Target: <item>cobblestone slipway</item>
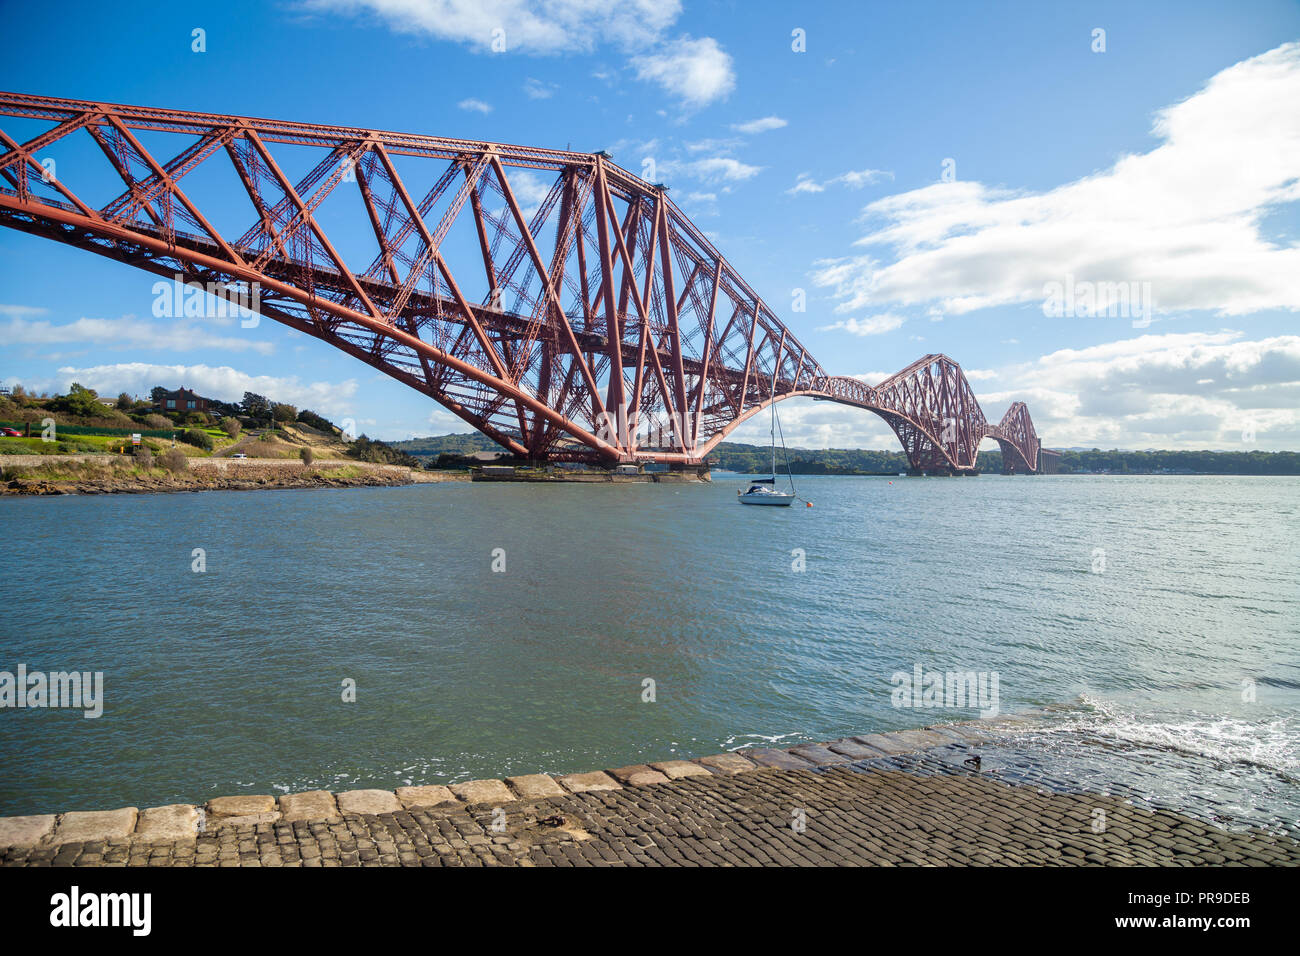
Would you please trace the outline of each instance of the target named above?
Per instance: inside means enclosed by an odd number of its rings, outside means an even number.
[[[1284,836],[1227,830],[1168,810],[1150,810],[1110,796],[1008,784],[960,764],[973,739],[956,743],[959,732],[910,731],[779,750],[759,750],[556,778],[539,775],[389,791],[314,792],[280,797],[217,797],[202,811],[188,806],[0,819],[0,862],[7,866],[302,866],[905,865],[1300,865],[1300,844]]]

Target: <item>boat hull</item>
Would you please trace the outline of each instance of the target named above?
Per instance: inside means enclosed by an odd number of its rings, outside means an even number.
[[[754,495],[742,494],[737,497],[741,504],[751,505],[789,507],[795,499],[793,495],[770,494]]]

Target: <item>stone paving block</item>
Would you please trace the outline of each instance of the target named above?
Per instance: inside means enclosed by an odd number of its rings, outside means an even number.
[[[993,734],[976,724],[970,723],[961,723],[936,726],[929,729],[939,733],[948,733],[970,742],[981,743],[987,743],[993,738]]]
[[[788,770],[803,769],[811,769],[814,765],[812,761],[793,755],[789,751],[773,748],[746,748],[740,752],[762,766]]]
[[[622,789],[621,784],[608,774],[602,771],[571,774],[559,777],[559,782],[571,792],[576,793],[591,791],[613,790]]]
[[[213,818],[209,816],[206,825],[206,829],[214,829],[272,823],[278,822],[281,818],[279,810],[269,812]]]
[[[229,818],[266,815],[277,812],[275,797],[268,795],[241,795],[212,798],[206,806],[208,816],[213,822]]]
[[[339,818],[339,811],[333,794],[323,790],[314,790],[283,795],[279,801],[280,812],[285,822],[317,820],[330,820]]]
[[[933,725],[924,729],[928,732],[938,735],[944,739],[947,744],[958,742],[966,743],[970,742],[970,738],[954,729],[952,725]]]
[[[947,745],[951,742],[942,735],[933,731],[921,730],[906,730],[902,731],[891,732],[888,736],[899,739],[913,748],[917,750],[929,749],[935,747]]]
[[[399,812],[404,809],[396,796],[392,791],[373,789],[361,789],[338,793],[337,798],[338,806],[341,813],[349,814],[370,815]]]
[[[406,809],[413,809],[423,807],[434,807],[447,804],[456,804],[460,803],[448,787],[440,785],[400,786],[395,792],[397,797]]]
[[[901,741],[882,734],[871,734],[853,737],[855,741],[865,744],[889,755],[912,752],[915,748]]]
[[[711,772],[707,768],[687,760],[670,760],[649,764],[652,768],[659,771],[670,779],[680,779],[695,776],[709,776]]]
[[[840,740],[832,741],[826,745],[828,749],[854,760],[870,759],[885,756],[884,752],[856,741],[852,738],[845,738]]]
[[[742,773],[758,769],[758,765],[753,761],[738,753],[731,752],[698,758],[694,762],[707,768],[713,773],[727,775]]]
[[[667,782],[668,776],[643,764],[612,769],[607,772],[621,783],[628,786],[641,786]]]
[[[133,838],[137,841],[167,843],[197,838],[202,815],[196,806],[185,804],[178,804],[147,808],[140,812]]]
[[[108,811],[89,811],[64,813],[59,821],[50,842],[56,844],[75,842],[114,841],[127,840],[135,828],[139,812],[135,806]]]
[[[505,781],[518,795],[520,800],[531,801],[566,795],[564,788],[552,777],[546,774],[533,774],[509,777]]]
[[[456,797],[468,804],[489,804],[498,805],[515,802],[517,798],[502,779],[484,779],[468,781],[451,785],[450,789]]]
[[[816,765],[823,765],[843,763],[849,762],[847,757],[832,751],[827,746],[820,744],[805,744],[789,748],[789,752],[812,762]]]
[[[55,814],[0,817],[0,849],[8,847],[34,847],[54,831],[56,820]]]

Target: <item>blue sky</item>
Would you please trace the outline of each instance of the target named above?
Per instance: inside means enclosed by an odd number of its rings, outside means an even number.
[[[322,0],[260,4],[47,3],[43,29],[0,36],[0,88],[29,93],[611,152],[619,165],[670,184],[673,196],[829,371],[877,381],[927,352],[945,352],[963,365],[992,420],[1017,398],[1028,402],[1044,441],[1054,446],[1300,448],[1300,214],[1300,6],[1293,2],[816,4],[477,0]],[[411,390],[321,343],[265,321],[254,329],[153,318],[153,275],[7,229],[0,234],[0,380],[50,390],[78,380],[108,394],[181,384],[229,400],[251,387],[389,439],[466,430],[464,424]],[[897,447],[879,418],[825,403],[785,403],[781,410],[788,442],[816,446]],[[1098,290],[1132,282],[1133,303],[1073,300],[1049,316],[1053,286]],[[764,441],[762,424],[746,424],[736,438]],[[206,52],[192,51],[193,29],[205,30]],[[797,289],[806,295],[806,312],[793,311]],[[491,50],[499,28],[506,50]]]

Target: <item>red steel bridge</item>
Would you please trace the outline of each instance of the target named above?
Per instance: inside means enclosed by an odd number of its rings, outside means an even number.
[[[659,186],[644,181],[596,154],[0,92],[0,224],[93,252],[189,285],[228,290],[273,320],[329,343],[427,395],[511,452],[533,460],[585,460],[610,464],[651,461],[698,467],[733,428],[774,402],[799,396],[832,401],[878,413],[897,434],[915,472],[972,473],[982,439],[998,441],[1006,472],[1049,470],[1026,405],[1017,401],[996,425],[987,421],[959,365],[944,355],[929,354],[877,385],[828,373]]]

